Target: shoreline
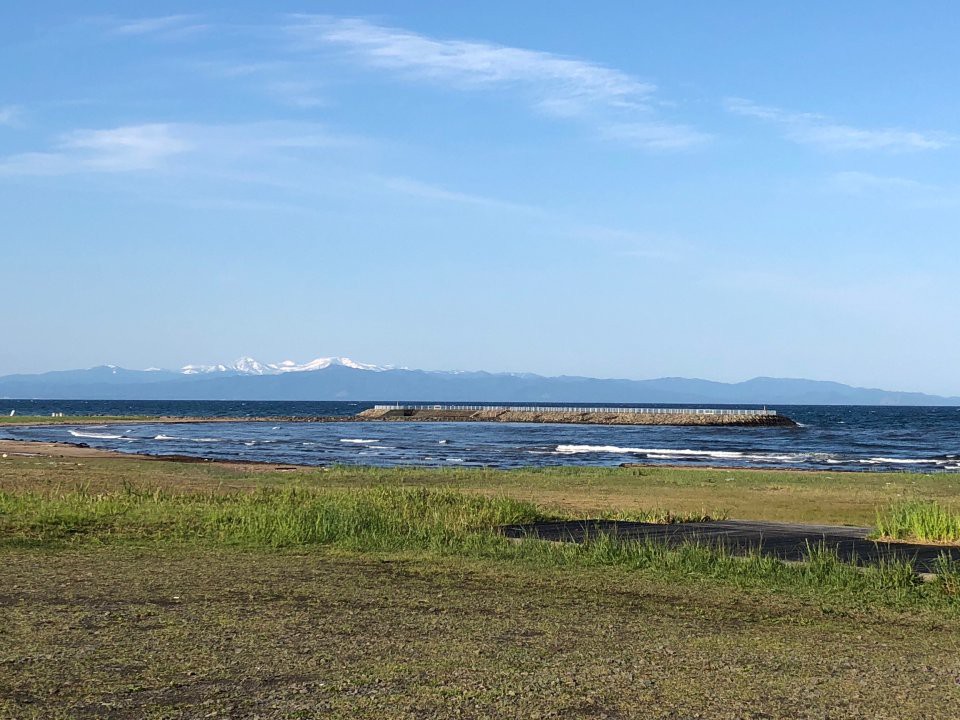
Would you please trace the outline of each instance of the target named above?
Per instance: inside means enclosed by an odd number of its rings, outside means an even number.
[[[120,459],[234,466],[306,470],[326,470],[330,465],[312,465],[254,460],[229,460],[190,455],[131,453],[94,448],[84,443],[56,442],[37,440],[12,440],[0,439],[0,456],[67,458],[108,459]],[[694,471],[802,474],[834,474],[871,476],[884,475],[928,475],[937,473],[912,473],[908,471],[874,470],[849,470],[845,469],[829,470],[806,468],[775,468],[672,463],[647,464],[632,462],[625,462],[615,465],[602,465],[588,466],[595,469],[633,470],[673,469]],[[500,472],[512,472],[517,469],[503,468],[459,468],[470,470],[494,469]],[[373,465],[352,465],[348,467],[369,468],[380,467]],[[555,468],[581,467],[559,465]],[[401,467],[418,468],[422,466],[411,465]]]
[[[127,453],[90,447],[84,443],[76,443],[22,440],[8,440],[0,439],[0,459],[6,459],[10,456],[21,458],[29,457],[83,459],[120,460],[138,460],[154,462],[173,462],[191,464],[208,464],[226,467],[248,467],[278,470],[324,470],[325,466],[315,466],[242,459],[226,460],[187,455],[167,454]]]

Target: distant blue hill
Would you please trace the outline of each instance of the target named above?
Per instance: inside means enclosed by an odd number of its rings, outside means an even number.
[[[30,375],[24,374],[0,377],[0,398],[21,399],[133,400],[259,400],[282,401],[301,400],[530,402],[734,404],[779,405],[960,405],[960,398],[852,387],[834,382],[760,377],[736,384],[674,377],[646,380],[601,379],[569,376],[547,377],[537,375],[477,372],[440,372],[361,366],[345,359],[334,359],[321,368],[289,372],[276,370],[277,366],[256,366],[256,372],[233,366],[216,366],[216,371],[131,370],[110,366]]]

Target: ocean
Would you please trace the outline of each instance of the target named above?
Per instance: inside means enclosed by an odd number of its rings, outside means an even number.
[[[622,426],[550,424],[368,422],[280,423],[245,422],[231,423],[97,425],[95,419],[81,426],[0,426],[0,439],[85,443],[92,447],[136,454],[181,455],[215,459],[315,465],[434,466],[445,467],[614,466],[623,463],[837,470],[960,472],[960,407],[770,406],[800,423],[798,427]],[[58,411],[68,415],[157,415],[202,417],[315,416],[350,416],[374,404],[353,402],[105,401],[0,400],[0,414],[45,415]]]

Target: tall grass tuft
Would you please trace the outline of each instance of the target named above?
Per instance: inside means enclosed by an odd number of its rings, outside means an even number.
[[[951,543],[960,543],[960,513],[935,502],[929,501],[911,501],[895,504],[877,513],[875,534],[880,537],[900,540]]]

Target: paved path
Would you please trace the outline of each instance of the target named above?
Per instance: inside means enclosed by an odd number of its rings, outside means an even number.
[[[513,538],[535,538],[556,541],[582,542],[588,537],[606,532],[622,539],[661,542],[673,546],[688,542],[722,545],[734,552],[745,552],[759,548],[762,553],[785,560],[803,560],[808,546],[823,544],[836,550],[841,559],[862,564],[876,563],[882,559],[911,560],[917,573],[937,572],[937,558],[943,553],[960,564],[960,547],[881,542],[866,539],[872,528],[745,521],[737,520],[667,524],[598,520],[582,520],[506,526],[501,529],[506,536]]]

